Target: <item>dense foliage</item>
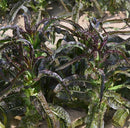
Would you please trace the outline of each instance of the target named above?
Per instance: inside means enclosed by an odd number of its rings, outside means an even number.
[[[105,15],[104,11],[108,11],[113,14],[120,11],[126,11],[126,12],[129,18],[130,7],[130,3],[129,0],[70,0],[72,1],[66,0],[0,0],[0,9],[1,13],[0,15],[6,17],[5,15],[9,13],[10,16],[5,19],[9,19],[10,22],[14,21],[14,20],[18,13],[22,13],[24,12],[29,13],[33,12],[31,13],[36,16],[35,21],[37,18],[37,23],[40,21],[42,16],[48,16],[49,18],[49,14],[46,11],[50,4],[51,5],[58,4],[63,6],[65,11],[68,12],[67,16],[72,16],[76,23],[77,22],[80,14],[80,12],[86,12],[90,15],[89,16],[99,17],[101,18],[105,17]]]
[[[115,112],[112,116],[113,124],[117,127],[123,127],[129,115],[130,103],[129,87],[130,81],[130,71],[129,67],[130,63],[129,61],[130,51],[129,39],[125,40],[115,35],[118,33],[129,33],[129,31],[118,31],[106,32],[103,26],[106,23],[111,21],[105,21],[101,22],[94,18],[89,18],[89,25],[88,29],[82,28],[79,24],[75,23],[78,12],[74,13],[73,17],[75,21],[69,20],[64,16],[60,17],[51,17],[41,20],[42,12],[46,12],[40,8],[44,8],[47,4],[41,4],[42,1],[39,0],[30,2],[37,2],[38,6],[33,6],[33,3],[28,3],[28,1],[22,1],[17,4],[11,12],[11,22],[13,22],[16,17],[16,15],[20,9],[24,9],[24,15],[25,29],[15,24],[13,25],[2,26],[0,30],[2,32],[3,37],[0,41],[0,116],[0,127],[9,127],[11,118],[20,115],[22,118],[18,127],[22,128],[39,127],[39,122],[45,119],[49,128],[74,128],[78,126],[84,125],[88,128],[104,128],[104,121],[107,115],[111,111]],[[86,116],[79,119],[73,122],[71,121],[69,113],[65,109],[65,107],[79,109],[86,109]],[[29,6],[30,7],[37,12],[38,20],[34,19],[33,16],[27,14]],[[129,26],[130,20],[127,18],[123,20],[112,20],[117,22],[121,22],[125,21],[126,25],[125,27]],[[4,33],[10,29],[13,31],[13,36],[4,36]],[[48,42],[55,44],[56,48],[50,48],[45,44]],[[69,5],[65,5],[65,1],[61,1],[66,9]],[[60,39],[56,40],[57,35],[62,35]],[[71,25],[71,27],[66,26],[65,23]],[[84,2],[78,0],[74,2]],[[70,3],[69,6],[70,6],[75,3]]]

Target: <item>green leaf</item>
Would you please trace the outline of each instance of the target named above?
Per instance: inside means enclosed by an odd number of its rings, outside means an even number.
[[[130,77],[130,73],[128,73],[130,70],[130,69],[129,69],[125,71],[119,70],[114,72],[114,75],[120,73],[118,74],[123,74],[129,77]]]
[[[55,117],[48,104],[44,96],[41,91],[40,91],[37,96],[44,110],[48,116],[51,120],[52,122],[52,126],[53,124],[54,128],[56,128],[57,121],[56,121]]]
[[[127,87],[127,85],[124,84],[118,85],[117,86],[113,86],[114,87],[108,88],[108,90],[117,90],[122,88]],[[129,85],[128,86],[129,86]]]
[[[117,109],[115,110],[125,108],[125,106],[129,108],[130,108],[130,102],[123,98],[123,96],[122,98],[120,94],[116,93],[113,91],[108,91],[104,93],[105,97],[107,97],[107,101],[108,105],[114,109]]]
[[[108,104],[111,108],[115,109],[119,109],[123,108],[123,105],[118,102],[113,98],[115,97],[112,97],[108,98],[107,102],[108,100]]]
[[[52,111],[52,113],[56,115],[56,116],[64,121],[66,127],[69,128],[71,127],[71,121],[70,117],[68,113],[63,107],[55,105],[50,104],[50,107]]]
[[[117,127],[123,127],[125,123],[127,118],[129,115],[129,110],[127,109],[120,109],[116,111],[112,119],[113,119],[113,125]]]
[[[11,38],[9,36],[8,38],[0,39],[0,43],[10,42],[11,40]]]

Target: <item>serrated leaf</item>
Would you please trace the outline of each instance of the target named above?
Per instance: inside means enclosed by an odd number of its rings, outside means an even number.
[[[113,125],[117,127],[123,127],[125,123],[127,118],[129,115],[129,110],[127,109],[120,109],[116,111],[112,119],[113,121]]]
[[[130,102],[123,98],[123,96],[122,98],[120,94],[116,93],[113,91],[107,91],[107,93],[106,91],[104,95],[108,98],[107,99],[108,105],[114,109],[117,109],[115,110],[120,109],[121,109],[125,107],[125,106],[129,108],[130,108],[130,103],[129,105]]]
[[[44,96],[41,91],[40,91],[37,96],[44,110],[51,120],[52,120],[54,128],[56,128],[56,124],[57,122],[52,111],[51,110]]]
[[[123,108],[123,105],[115,100],[114,97],[110,97],[109,99],[108,97],[108,103],[111,108],[115,109],[119,109]]]
[[[68,113],[63,107],[55,105],[50,104],[50,107],[52,111],[57,117],[61,119],[65,122],[65,126],[68,128],[72,127],[71,126],[71,121],[70,117]]]

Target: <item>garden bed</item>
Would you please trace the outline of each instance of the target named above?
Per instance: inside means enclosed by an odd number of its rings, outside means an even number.
[[[71,121],[73,122],[78,119],[82,117],[86,116],[86,111],[83,109],[77,109],[69,108],[65,107],[65,109],[68,113],[70,116]],[[47,8],[48,12],[51,16],[58,17],[65,13],[65,9],[61,6],[54,5]],[[103,21],[108,21],[118,19],[122,19],[122,22],[126,17],[126,15],[124,11],[122,11],[117,14],[113,15],[112,15],[108,12],[106,12],[106,16],[102,19],[101,20]],[[117,23],[107,23],[103,25],[104,29],[105,27],[107,32],[115,30],[118,30],[126,25],[126,23],[125,22],[124,22]],[[89,28],[90,23],[88,19],[88,14],[84,13],[83,12],[80,16],[78,23],[81,26],[86,30]],[[45,42],[47,47],[50,49],[53,49],[55,52],[56,46],[57,48],[56,44],[60,38],[61,39],[62,39],[64,35],[62,34],[56,34],[55,40],[54,44],[53,44],[48,41]],[[112,112],[108,114],[105,118],[105,128],[114,128],[114,126],[112,124],[112,116],[113,116],[115,111],[113,112],[112,110]],[[17,18],[16,24],[25,30],[24,16],[18,15]],[[11,128],[17,128],[19,124],[18,124],[20,121],[22,116],[18,116],[17,118],[12,121],[11,126]],[[125,35],[119,33],[115,35],[121,37],[121,39],[125,41],[126,40],[130,38],[130,36],[129,34]],[[47,128],[47,122],[46,124],[45,120],[40,121],[40,122],[38,127],[45,128]],[[5,34],[4,37],[7,36],[13,37],[13,31],[11,30],[9,30],[4,33]],[[126,119],[128,120],[123,128],[129,128],[130,126],[130,119]],[[73,29],[72,25],[63,22],[62,24],[68,27]],[[7,21],[5,20],[0,26],[4,26],[8,25]],[[128,27],[127,27],[123,29],[123,31],[130,31],[130,28]],[[61,44],[67,43],[66,42],[66,41],[62,40]],[[82,126],[78,128],[85,128],[85,126]],[[67,20],[71,20],[70,16]],[[4,38],[0,36],[0,39]],[[100,20],[99,18],[98,21],[100,21]],[[42,17],[43,19],[45,18],[43,17]],[[122,29],[120,30],[121,32],[122,30]],[[129,116],[127,117],[129,118]]]

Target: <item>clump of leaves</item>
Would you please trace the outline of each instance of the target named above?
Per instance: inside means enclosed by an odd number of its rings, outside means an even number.
[[[104,115],[108,106],[116,110],[122,108],[127,111],[129,107],[129,101],[124,99],[119,95],[120,98],[118,98],[116,91],[117,90],[124,87],[129,88],[129,60],[128,58],[129,54],[125,48],[128,44],[128,40],[120,41],[123,43],[114,43],[115,45],[111,44],[110,38],[102,27],[104,34],[101,35],[98,31],[99,22],[94,21],[90,21],[90,26],[89,30],[85,30],[80,26],[69,20],[64,20],[64,22],[70,23],[74,28],[74,30],[67,27],[62,24],[57,24],[52,26],[57,33],[63,34],[63,38],[57,42],[57,48],[54,54],[54,58],[58,65],[57,66],[56,71],[65,72],[67,73],[61,74],[65,77],[64,81],[67,81],[67,85],[71,91],[71,95],[74,101],[81,101],[88,106],[88,116],[84,120],[87,126],[92,127],[92,126],[99,127],[97,126],[103,127],[103,121]],[[62,86],[58,84],[54,90],[56,92],[60,92],[56,96],[62,101],[69,101],[63,104],[67,105],[72,104],[73,100],[70,104],[69,100],[62,90]],[[127,117],[129,112],[128,112],[124,118],[118,122],[119,126],[123,126]],[[79,77],[74,77],[72,81],[66,79],[66,74],[71,76],[72,75],[77,75],[78,73]],[[113,37],[113,39],[118,38],[119,37]],[[118,76],[118,75],[120,76],[120,81]],[[108,91],[112,89],[112,92]],[[74,105],[76,106],[76,102]],[[119,122],[121,121],[124,123]]]
[[[37,21],[34,21],[38,23],[41,19],[44,16],[42,15],[47,16],[48,16],[48,14],[46,10],[46,8],[49,2],[48,2],[44,0],[20,0],[22,1],[14,0],[11,1],[3,0],[1,2],[0,0],[1,5],[0,3],[0,8],[1,12],[4,12],[5,14],[2,14],[2,15],[6,21],[7,20],[9,23],[13,23],[17,20],[15,20],[18,14],[20,14],[27,13],[31,15],[31,11],[33,15],[36,15],[34,16],[38,18],[35,19],[33,19]],[[6,14],[6,13],[8,10],[8,14]]]
[[[61,17],[55,17],[48,19],[44,19],[33,26],[29,17],[25,13],[24,17],[25,23],[25,30],[16,25],[3,27],[0,29],[5,31],[9,29],[13,29],[13,37],[6,37],[0,41],[1,61],[0,72],[1,76],[0,83],[1,83],[0,100],[1,101],[11,93],[23,91],[25,96],[25,104],[26,108],[31,110],[30,105],[33,104],[40,116],[48,122],[48,127],[75,127],[83,124],[88,127],[104,127],[104,116],[108,107],[117,110],[113,117],[114,125],[123,126],[129,114],[130,105],[128,100],[121,97],[117,92],[118,89],[127,88],[129,89],[129,52],[126,46],[129,45],[127,40],[122,40],[120,44],[116,41],[111,41],[108,34],[103,27],[102,24],[95,19],[90,19],[90,27],[86,30],[74,22]],[[64,109],[64,105],[78,108],[78,107],[86,109],[86,116],[74,122],[71,122],[69,115]],[[56,49],[49,49],[44,42],[48,41],[56,44]],[[57,42],[55,41],[57,33],[63,35]],[[64,23],[72,24],[72,28],[65,26]],[[102,31],[103,35],[98,31]]]
[[[29,106],[31,104],[30,97],[34,95],[34,96],[38,96],[38,98],[46,114],[48,120],[52,119],[53,125],[55,125],[55,119],[53,119],[51,115],[50,117],[50,112],[48,112],[49,107],[45,97],[41,93],[37,93],[41,90],[46,94],[44,95],[48,95],[49,89],[50,91],[53,86],[50,82],[51,80],[53,84],[56,80],[56,84],[58,82],[62,83],[63,81],[62,79],[57,73],[53,72],[55,63],[53,61],[52,57],[53,51],[45,46],[45,41],[49,39],[48,38],[49,29],[46,25],[47,22],[50,22],[50,24],[57,20],[57,19],[52,18],[51,20],[45,19],[42,22],[46,24],[42,27],[39,27],[40,23],[32,27],[28,16],[24,14],[25,24],[25,30],[16,25],[10,26],[11,25],[4,27],[0,28],[1,31],[4,30],[4,32],[9,29],[13,29],[13,37],[6,37],[4,38],[0,41],[1,43],[0,47],[1,51],[1,65],[0,69],[1,77],[0,81],[1,85],[1,91],[0,93],[1,97],[1,101],[11,93],[19,92],[23,89],[25,97],[28,99],[28,102],[25,102],[25,105]],[[50,86],[43,86],[43,82],[46,82],[44,83],[46,84],[50,84]],[[45,118],[42,114],[41,117]],[[53,78],[52,80],[49,78]],[[44,81],[42,82],[42,78]],[[29,102],[30,100],[30,104],[28,104]],[[50,122],[49,120],[48,123]]]

